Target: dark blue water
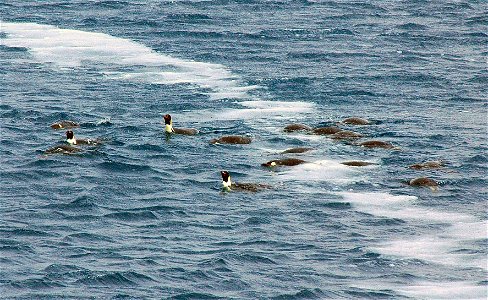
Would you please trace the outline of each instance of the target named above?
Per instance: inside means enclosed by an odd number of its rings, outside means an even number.
[[[0,2],[0,179],[0,292],[2,298],[51,298],[300,299],[349,298],[485,299],[487,295],[487,54],[487,4],[483,1],[100,1],[14,1]],[[330,125],[353,115],[373,120],[373,126],[339,126],[362,133],[365,138],[389,141],[401,150],[369,150],[322,136],[283,133],[283,126],[296,121],[314,127]],[[103,144],[74,155],[44,155],[45,150],[64,141],[64,130],[54,131],[48,125],[63,119],[78,121],[82,127],[74,129],[76,136],[103,139]],[[259,164],[282,156],[281,150],[298,146],[314,147],[314,151],[296,156],[310,163],[269,172]],[[221,193],[220,170],[229,170],[234,181],[268,183],[274,188],[258,193]],[[164,136],[162,115],[172,113],[175,126],[199,128],[199,136]],[[208,140],[227,134],[243,134],[253,137],[251,145],[210,145]],[[426,175],[440,182],[439,192],[407,186],[403,181]],[[414,171],[408,165],[438,159],[446,163],[443,169]],[[357,169],[339,163],[348,160],[366,160],[377,164]]]

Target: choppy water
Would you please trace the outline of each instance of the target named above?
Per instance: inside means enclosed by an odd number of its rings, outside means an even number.
[[[1,187],[0,216],[0,292],[2,298],[154,298],[197,299],[410,298],[483,299],[487,297],[487,71],[487,4],[483,1],[102,1],[12,1],[0,2]],[[368,139],[382,139],[400,147],[402,151],[368,150],[320,136],[283,133],[282,128],[293,121],[315,126],[331,125],[351,115],[372,119],[376,124],[362,127],[340,126],[361,132]],[[77,120],[82,126],[74,131],[80,137],[102,138],[105,144],[76,155],[43,155],[43,151],[63,141],[64,131],[53,131],[48,125],[63,119]],[[263,162],[283,156],[278,152],[293,146],[312,146],[315,151],[297,156],[311,163],[272,172],[259,166]],[[228,169],[236,181],[269,183],[274,189],[258,193],[221,193],[219,170]],[[198,128],[201,133],[195,137],[176,136],[166,139],[161,124],[164,113],[171,113],[177,126]],[[254,138],[253,144],[239,146],[209,145],[208,140],[226,134],[246,134]],[[405,186],[402,181],[426,175],[442,183],[439,192]],[[429,160],[443,160],[446,169],[415,171],[406,166]],[[378,163],[361,169],[339,164],[353,159]]]

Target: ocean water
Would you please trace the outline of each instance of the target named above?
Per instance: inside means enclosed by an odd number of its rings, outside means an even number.
[[[12,0],[0,2],[0,297],[4,299],[149,299],[354,299],[487,299],[487,183],[488,7],[485,1],[294,1],[290,0],[126,1],[99,0],[81,1],[29,1]],[[373,120],[372,126],[338,126],[364,134],[361,140],[376,139],[392,142],[399,150],[370,150],[323,136],[283,132],[283,127],[296,121],[314,127],[332,125],[351,115]],[[82,127],[74,129],[76,136],[103,139],[103,144],[74,155],[44,155],[44,151],[64,141],[64,130],[52,130],[48,125],[63,119],[78,121]],[[221,193],[220,170],[229,170],[234,181],[272,184],[272,189],[257,193]],[[164,135],[162,115],[171,113],[176,127],[195,127],[201,132],[196,136]],[[238,133],[254,138],[250,145],[209,145],[209,139]],[[281,157],[298,157],[309,163],[270,171],[259,164]],[[404,181],[425,175],[441,183],[438,192],[404,185]],[[408,165],[431,160],[444,161],[444,169],[412,171]],[[298,145],[315,148],[309,153],[285,156],[279,152]],[[339,164],[347,160],[365,160],[376,164],[359,168]]]

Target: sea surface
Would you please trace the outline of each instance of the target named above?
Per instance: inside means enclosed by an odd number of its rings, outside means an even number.
[[[0,2],[0,299],[468,299],[487,299],[487,207],[488,5],[485,1],[333,1],[251,0],[166,1],[56,0],[36,1],[8,0]],[[64,143],[65,130],[52,130],[49,125],[64,119],[81,123],[74,131],[79,138],[98,138],[104,143],[73,155],[45,154],[48,148]],[[314,127],[334,125],[365,135],[358,141],[347,142],[305,133],[284,133],[284,125],[302,123]],[[257,193],[221,192],[220,170],[229,170],[233,181],[270,184],[273,188]],[[175,127],[192,127],[201,131],[197,136],[165,135],[162,116],[171,113]],[[224,135],[249,135],[254,141],[248,145],[209,145],[210,140]],[[261,162],[293,156],[309,163],[271,170],[261,167]],[[441,183],[437,192],[404,184],[416,177],[429,177]],[[372,139],[390,142],[396,149],[365,149],[356,143]],[[441,160],[445,166],[439,170],[411,170],[410,164]],[[355,126],[337,123],[350,116],[367,118],[373,125]],[[284,155],[279,152],[297,146],[314,148],[305,154]],[[351,159],[376,163],[365,167],[349,167],[340,163]]]

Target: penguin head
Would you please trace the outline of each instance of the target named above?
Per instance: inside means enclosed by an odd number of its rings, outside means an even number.
[[[172,120],[171,115],[167,114],[163,116],[163,118],[165,122],[166,125],[172,125]]]
[[[74,145],[72,144],[76,144],[76,138],[75,140],[73,131],[69,130],[67,131],[66,132],[66,139],[68,140],[66,140],[69,144]]]

